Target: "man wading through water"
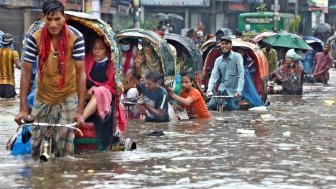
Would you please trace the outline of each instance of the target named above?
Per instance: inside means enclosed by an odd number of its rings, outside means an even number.
[[[19,124],[22,119],[28,116],[29,113],[26,99],[29,89],[29,85],[33,63],[38,56],[37,90],[32,114],[37,122],[68,124],[74,122],[79,126],[84,123],[83,114],[85,94],[86,94],[86,77],[84,67],[85,48],[83,35],[73,27],[66,25],[65,20],[64,6],[59,0],[47,0],[43,5],[43,17],[45,24],[43,27],[32,34],[28,34],[27,39],[27,45],[21,78],[20,97],[20,111],[14,120]],[[74,130],[63,127],[55,127],[53,136],[55,141],[54,148],[54,155],[58,157],[66,156],[70,156],[74,154],[73,139],[74,141]],[[32,135],[31,142],[33,159],[38,159],[41,154],[42,133],[45,129],[41,127],[32,127],[31,131]]]

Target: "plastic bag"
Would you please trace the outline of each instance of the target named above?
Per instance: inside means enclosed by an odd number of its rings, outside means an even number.
[[[31,135],[29,126],[25,126],[17,133],[17,137],[11,150],[12,150],[11,154],[14,155],[19,155],[30,154],[31,152]]]

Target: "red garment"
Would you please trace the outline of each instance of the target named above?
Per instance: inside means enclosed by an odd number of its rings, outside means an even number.
[[[59,83],[60,89],[62,89],[64,85],[65,81],[66,73],[66,63],[65,58],[68,53],[68,49],[69,39],[70,37],[68,32],[66,23],[64,23],[63,27],[60,34],[61,36],[57,43],[57,49],[55,49],[55,52],[57,52],[59,63],[58,67],[60,75],[61,75]],[[51,47],[51,36],[46,25],[42,28],[41,47],[39,54],[39,61],[38,68],[39,76],[42,81],[46,60],[49,55]]]
[[[101,83],[93,80],[90,76],[90,73],[92,68],[94,64],[95,63],[93,54],[91,53],[89,53],[85,58],[85,71],[87,78],[95,84],[95,86],[103,86],[109,90],[114,96],[115,94],[115,85],[116,87],[114,75],[115,77],[115,75],[113,62],[111,60],[106,73],[106,74],[108,78],[105,82]]]
[[[133,48],[131,48],[131,49],[127,51],[125,62],[124,61],[123,73],[126,74],[128,70],[131,66],[132,52],[133,54],[132,50],[133,52]]]
[[[117,111],[119,114],[119,128],[121,132],[122,132],[126,131],[126,128],[127,122],[123,106],[119,105],[118,105],[117,109],[118,107]]]
[[[106,73],[108,77],[107,81],[106,81],[102,83],[95,81],[91,78],[89,73],[90,73],[94,63],[95,63],[93,54],[91,53],[90,53],[86,55],[85,62],[85,70],[87,78],[88,79],[92,81],[96,86],[102,86],[109,90],[113,95],[117,95],[115,91],[115,89],[116,85],[114,75],[115,77],[114,65],[112,61],[111,61],[109,65]],[[120,131],[124,132],[126,129],[126,124],[127,124],[125,115],[121,106],[120,105],[119,95],[116,99],[116,117],[118,118],[119,122],[119,127]]]
[[[328,70],[334,65],[332,65],[333,61],[332,57],[328,54],[323,53],[325,52],[320,52],[315,55],[314,60],[316,61],[316,65],[314,70],[314,74],[318,73],[324,70],[325,71],[317,76],[316,75],[316,79],[324,81],[328,81],[329,79],[329,74]]]
[[[280,75],[280,76],[284,78],[280,81],[285,81],[289,80],[292,74],[290,72],[290,68],[287,64],[283,64],[275,70],[276,73]],[[303,68],[300,64],[296,63],[294,65],[294,74],[296,74],[299,79],[301,79],[302,71],[303,73]]]
[[[112,95],[110,91],[106,88],[102,86],[101,86],[94,88],[94,96],[96,97],[97,105],[97,114],[103,121],[106,117],[106,116],[110,114],[110,107],[112,99]]]

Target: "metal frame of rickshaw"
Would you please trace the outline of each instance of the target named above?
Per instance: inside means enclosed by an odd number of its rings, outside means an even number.
[[[268,70],[268,66],[267,59],[263,53],[259,48],[259,47],[251,43],[244,41],[240,39],[233,39],[232,41],[233,49],[234,49],[238,47],[244,47],[249,49],[249,56],[251,56],[256,63],[257,67],[257,73],[254,77],[255,82],[254,83],[256,87],[259,94],[262,98],[263,102],[266,102],[267,98],[268,74],[269,76]],[[215,48],[219,48],[219,45],[216,45],[216,40],[217,39],[213,38],[204,43],[201,48],[202,55],[204,62],[203,68],[204,76],[203,84],[207,86],[208,80],[204,77],[207,76],[211,77],[210,76],[212,68],[213,68],[214,62],[217,57],[210,60],[209,56],[209,52],[215,49]],[[211,70],[207,71],[207,67],[209,63],[210,64]],[[257,83],[256,82],[257,80],[261,81]]]
[[[168,43],[174,46],[177,50],[178,52],[177,44],[183,48],[187,51],[189,56],[192,60],[193,65],[192,70],[195,76],[195,82],[199,89],[200,87],[201,89],[201,84],[203,65],[202,56],[199,50],[191,39],[187,37],[184,37],[184,36],[172,33],[168,33],[170,34],[165,34],[164,37]]]
[[[114,33],[110,25],[101,20],[96,18],[89,14],[85,13],[76,12],[70,11],[66,11],[66,23],[74,27],[80,31],[80,29],[73,25],[78,24],[87,29],[87,33],[81,31],[83,34],[85,41],[90,41],[88,33],[93,32],[97,36],[102,36],[106,44],[110,47],[111,51],[111,57],[113,60],[114,65],[116,86],[121,82],[123,77],[122,72],[120,58],[120,53],[119,44],[118,44]],[[87,139],[84,135],[82,139],[77,137],[81,135],[77,135],[74,142],[76,148],[76,144],[96,144],[99,150],[106,150],[107,146],[103,146],[99,145],[99,138],[93,138]],[[36,31],[44,25],[43,21],[39,20],[33,23],[27,33],[32,33]],[[113,97],[113,101],[111,105],[112,111],[116,111],[116,107],[115,105],[119,100],[120,96],[118,95]],[[114,136],[114,131],[117,126],[116,120],[114,119],[111,128]],[[24,44],[23,51],[26,49]],[[86,49],[88,46],[86,43]],[[23,56],[20,58],[23,60]]]

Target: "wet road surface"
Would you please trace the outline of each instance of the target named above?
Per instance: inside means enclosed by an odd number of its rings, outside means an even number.
[[[45,163],[31,161],[30,156],[12,156],[5,149],[6,142],[15,132],[14,116],[18,111],[18,99],[10,100],[0,100],[0,177],[1,183],[0,188],[144,188],[276,188],[336,188],[336,114],[335,105],[325,105],[325,100],[336,100],[336,71],[332,70],[330,84],[324,86],[320,84],[304,84],[304,96],[289,96],[275,95],[269,97],[271,104],[266,112],[248,111],[213,113],[214,120],[200,120],[194,121],[184,120],[178,123],[158,124],[139,122],[130,122],[124,137],[129,137],[136,141],[138,146],[138,150],[125,152],[89,153],[77,155],[73,158],[57,158]],[[156,130],[163,130],[166,135],[159,137],[147,137],[146,134]],[[237,134],[237,129],[251,129],[256,130],[256,135],[242,134]]]

